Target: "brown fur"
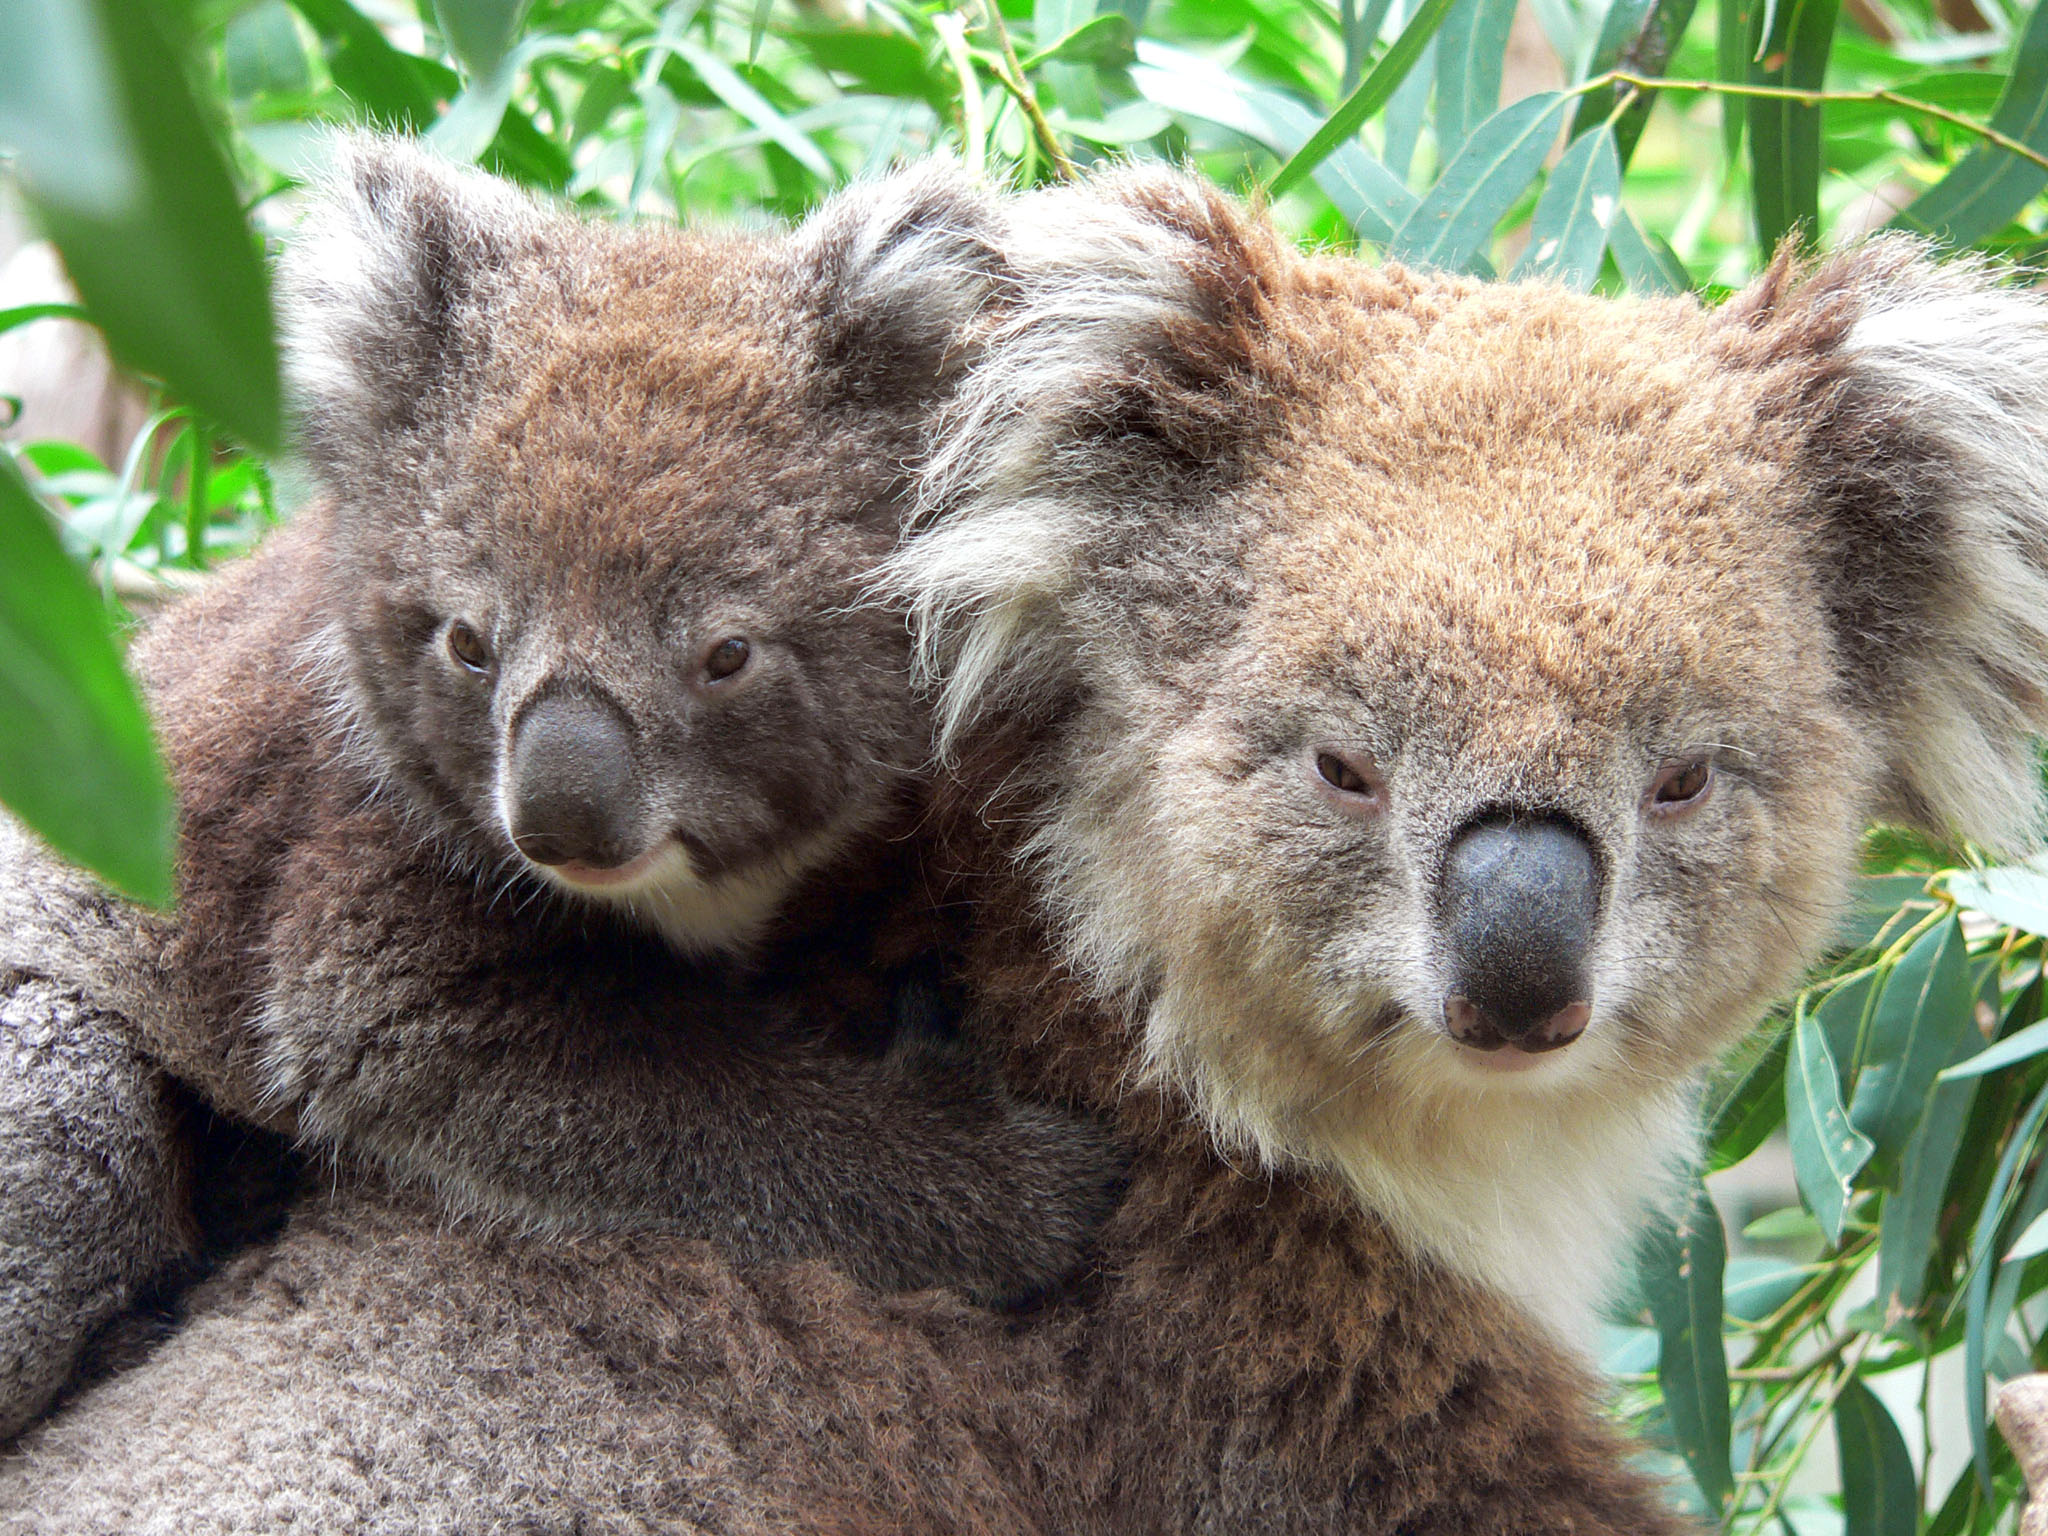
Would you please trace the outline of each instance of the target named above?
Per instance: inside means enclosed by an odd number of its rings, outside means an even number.
[[[1217,197],[1167,177],[1059,194],[1019,241],[1017,314],[960,399],[922,533],[897,571],[919,605],[959,772],[947,866],[976,912],[977,1029],[1023,1088],[1109,1115],[1142,1150],[1095,1275],[1026,1319],[859,1293],[808,1267],[753,1269],[639,1237],[508,1245],[441,1230],[368,1191],[314,1210],[148,1363],[32,1437],[0,1473],[0,1503],[37,1531],[61,1492],[98,1525],[252,1529],[290,1497],[326,1522],[489,1528],[935,1531],[1648,1532],[1681,1530],[1594,1412],[1594,1382],[1554,1339],[1597,1293],[1598,1240],[1538,1271],[1561,1304],[1516,1290],[1497,1250],[1445,1241],[1403,1188],[1455,1210],[1475,1191],[1540,1239],[1630,1171],[1571,1161],[1606,1094],[1649,1117],[1826,936],[1865,813],[1914,809],[1944,827],[1995,827],[2041,711],[2039,615],[1983,581],[1987,571],[2032,597],[2048,544],[2042,485],[2004,497],[1986,442],[2048,458],[2042,303],[1882,246],[1809,274],[1776,272],[1725,314],[1468,285],[1296,256]],[[1605,859],[1599,1015],[1551,1068],[1495,1076],[1431,1033],[1432,847],[1491,799],[1570,811]],[[1317,789],[1307,743],[1369,745],[1392,786],[1384,815],[1348,810]],[[1712,797],[1671,821],[1643,810],[1665,752],[1731,749]],[[1930,596],[1885,610],[1906,647],[1892,694],[1872,693],[1864,602],[1875,570]],[[1916,302],[1973,322],[1941,353],[1916,341]],[[1837,559],[1849,516],[1883,540],[1861,568]],[[448,1458],[385,1438],[420,1413]],[[1962,741],[1973,773],[1944,779],[1926,755]],[[297,1470],[324,1451],[345,1470],[315,1486]]]
[[[88,1331],[193,1242],[166,1070],[223,1112],[432,1187],[451,1208],[533,1229],[568,1222],[719,1237],[741,1259],[827,1255],[881,1288],[957,1283],[992,1301],[1026,1297],[1067,1273],[1114,1196],[1118,1159],[1100,1131],[1014,1097],[929,1027],[892,1028],[894,1005],[921,1006],[933,930],[902,850],[929,732],[909,689],[902,613],[858,602],[860,580],[894,542],[905,468],[992,263],[981,200],[941,174],[902,176],[780,238],[586,227],[398,148],[356,145],[327,219],[357,232],[335,267],[332,229],[291,272],[309,447],[327,497],[253,559],[158,624],[136,649],[181,799],[180,906],[170,918],[127,909],[4,828],[5,1095],[47,1108],[0,1133],[6,1267],[0,1270],[0,1436],[41,1407]],[[628,814],[687,852],[681,876],[623,906],[553,894],[512,849],[502,787],[530,712],[572,693],[626,722]],[[748,670],[713,686],[698,675],[707,641],[737,630],[753,641]],[[492,676],[458,667],[444,639],[451,618],[490,637]]]

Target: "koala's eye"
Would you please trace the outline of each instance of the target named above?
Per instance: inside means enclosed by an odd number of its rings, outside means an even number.
[[[704,673],[707,681],[716,682],[730,678],[742,670],[750,659],[751,649],[745,638],[734,636],[723,639],[711,648],[704,663]]]
[[[450,653],[456,662],[469,671],[480,674],[488,673],[491,667],[492,659],[489,649],[471,626],[461,621],[456,621],[448,628],[447,645]]]
[[[1652,786],[1646,803],[1652,815],[1673,816],[1683,814],[1697,807],[1707,799],[1715,781],[1713,765],[1707,758],[1695,758],[1664,766]]]
[[[1325,747],[1314,752],[1314,766],[1319,779],[1347,809],[1355,811],[1376,811],[1384,808],[1388,795],[1384,777],[1369,755],[1359,752]]]

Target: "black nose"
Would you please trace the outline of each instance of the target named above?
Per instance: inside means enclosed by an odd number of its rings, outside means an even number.
[[[583,694],[547,696],[531,708],[517,726],[510,754],[507,795],[508,831],[521,854],[536,863],[553,866],[573,862],[609,869],[629,862],[638,852],[639,799],[630,732],[616,709]]]
[[[1545,1051],[1571,1043],[1590,1018],[1591,990],[1588,956],[1598,919],[1601,873],[1590,845],[1574,827],[1555,819],[1520,820],[1494,815],[1468,826],[1453,839],[1444,868],[1440,915],[1451,958],[1451,977],[1444,1004],[1445,1028],[1462,1043],[1491,1051],[1509,1043],[1525,1051]]]

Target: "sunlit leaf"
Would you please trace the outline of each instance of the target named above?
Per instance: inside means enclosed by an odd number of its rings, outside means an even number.
[[[0,801],[60,853],[88,866],[137,899],[159,904],[170,899],[174,816],[171,797],[143,707],[121,663],[102,604],[61,546],[50,520],[8,457],[0,452]]]
[[[2023,865],[1979,870],[1954,871],[1945,876],[1942,883],[1951,898],[1964,907],[1982,911],[2003,924],[2031,933],[2048,935],[2048,873]]]
[[[1649,295],[1685,293],[1692,288],[1691,277],[1668,244],[1658,237],[1646,234],[1630,212],[1624,207],[1608,229],[1608,244],[1618,269],[1632,291]]]
[[[795,127],[729,65],[691,38],[680,36],[670,40],[668,46],[697,74],[698,78],[730,108],[758,128],[814,175],[830,184],[836,177],[830,162],[808,135]]]
[[[1454,0],[1437,33],[1435,55],[1436,113],[1435,123],[1440,156],[1448,160],[1461,148],[1473,129],[1499,109],[1507,38],[1515,13],[1514,0]]]
[[[1754,98],[1749,103],[1748,122],[1751,145],[1751,182],[1757,247],[1760,258],[1769,256],[1786,236],[1797,230],[1803,243],[1818,240],[1822,108],[1784,99]],[[1822,88],[1840,0],[1777,0],[1750,72],[1752,83],[1806,90]]]
[[[1388,255],[1415,266],[1453,271],[1467,271],[1498,223],[1535,177],[1556,137],[1567,98],[1557,93],[1540,93],[1512,104],[1481,125],[1394,235]]]
[[[1394,43],[1318,130],[1287,160],[1268,185],[1269,194],[1276,198],[1305,177],[1340,145],[1354,138],[1364,123],[1382,108],[1418,60],[1446,15],[1453,0],[1423,0]]]
[[[1929,232],[1950,243],[1967,244],[1999,229],[2017,215],[2048,183],[2048,170],[1993,143],[1978,146],[1936,184],[1893,219],[1895,226]],[[2039,153],[2048,153],[2048,5],[2034,4],[2016,45],[2009,82],[1989,125]]]
[[[1123,68],[1136,60],[1136,33],[1127,17],[1112,13],[1096,16],[1070,31],[1048,47],[1021,61],[1028,71],[1050,61]]]
[[[529,0],[434,0],[434,14],[451,53],[460,60],[472,78],[488,77],[497,69],[516,37]]]
[[[278,360],[266,274],[225,161],[189,89],[175,13],[147,0],[20,0],[0,9],[0,142],[14,146],[18,171],[80,294],[117,356],[169,382],[177,392],[255,446],[276,448],[281,430]],[[46,64],[51,36],[78,55],[61,68]]]
[[[1517,277],[1547,277],[1581,293],[1590,290],[1599,273],[1610,230],[1620,214],[1622,174],[1612,129],[1603,124],[1573,142],[1551,172],[1532,218],[1529,243],[1513,274]]]

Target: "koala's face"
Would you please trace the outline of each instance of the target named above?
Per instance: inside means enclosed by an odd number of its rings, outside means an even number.
[[[1829,615],[1798,520],[1811,501],[1774,431],[1757,425],[1756,379],[1713,371],[1705,316],[1512,290],[1452,293],[1424,335],[1397,325],[1355,336],[1315,397],[1297,403],[1253,471],[1224,493],[1245,579],[1233,628],[1214,648],[1188,657],[1136,627],[1098,669],[1124,718],[1165,722],[1140,732],[1135,814],[1182,835],[1146,837],[1128,886],[1178,893],[1147,949],[1172,943],[1191,993],[1289,999],[1290,1058],[1304,1113],[1367,1088],[1476,1095],[1619,1091],[1685,1076],[1746,1028],[1824,941],[1844,901],[1860,819],[1874,801],[1878,766],[1841,691]]]
[[[309,454],[333,503],[331,667],[343,677],[357,734],[415,810],[486,869],[509,865],[582,897],[626,906],[686,949],[744,945],[801,875],[898,814],[930,739],[911,690],[903,616],[862,600],[863,582],[898,537],[898,504],[925,409],[980,292],[987,256],[978,197],[936,172],[865,187],[782,239],[591,226],[543,211],[503,186],[372,140],[344,147],[344,174],[286,272]]]
[[[1688,1082],[1822,951],[1847,903],[1860,827],[1875,814],[2013,849],[2032,839],[2041,797],[2029,736],[2048,715],[2048,307],[1968,268],[1940,270],[1911,244],[1880,243],[1802,275],[1782,265],[1721,311],[1443,279],[1301,255],[1207,188],[1139,170],[1045,198],[1024,222],[1015,313],[957,403],[894,580],[913,605],[947,743],[1003,800],[1070,966],[1131,1013],[1138,1069],[1181,1090],[1227,1148],[1338,1172],[1415,1246],[1580,1334],[1608,1259],[1632,1236],[1644,1195],[1686,1150]]]

